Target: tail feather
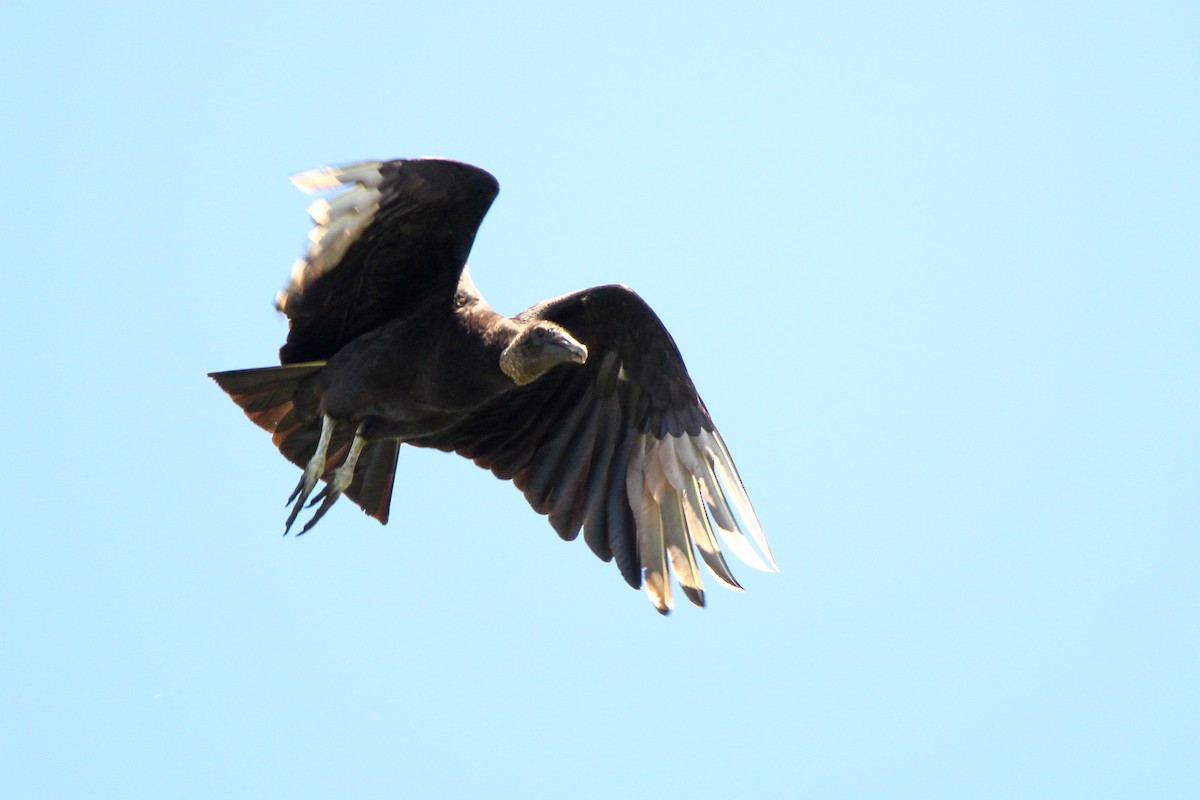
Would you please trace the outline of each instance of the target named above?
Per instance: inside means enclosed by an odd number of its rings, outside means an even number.
[[[359,458],[353,481],[344,494],[358,505],[370,516],[376,519],[382,524],[387,524],[400,444],[399,440],[391,439],[370,441]]]
[[[326,365],[323,361],[271,367],[210,373],[210,375],[255,424],[272,434],[273,443],[290,462],[303,468],[315,453],[321,425],[318,393],[315,378]],[[377,440],[368,443],[360,457],[353,481],[344,493],[370,516],[385,524],[388,518],[399,445],[397,440]],[[341,423],[335,429],[326,464],[326,476],[342,464],[356,426]]]

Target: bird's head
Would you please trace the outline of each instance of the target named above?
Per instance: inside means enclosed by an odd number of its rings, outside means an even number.
[[[502,352],[500,359],[500,367],[516,384],[523,385],[534,381],[556,365],[564,363],[585,363],[588,356],[588,349],[557,324],[543,320],[525,327]]]

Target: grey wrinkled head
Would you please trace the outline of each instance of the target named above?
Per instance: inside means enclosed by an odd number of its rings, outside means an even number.
[[[557,324],[547,321],[540,321],[525,328],[504,350],[500,359],[500,367],[516,384],[523,385],[534,381],[556,365],[564,363],[585,363],[588,356],[588,349]]]

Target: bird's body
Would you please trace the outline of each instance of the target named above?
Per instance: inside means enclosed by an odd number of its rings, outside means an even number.
[[[470,411],[514,385],[499,367],[500,355],[515,334],[516,326],[489,308],[467,312],[457,308],[452,316],[446,316],[443,308],[423,309],[410,317],[390,322],[351,341],[328,360],[322,377],[324,411],[337,419],[354,420],[374,419],[396,424],[425,424],[419,433],[431,433],[442,427],[435,419]]]
[[[350,186],[342,195],[313,204],[313,242],[276,304],[291,320],[279,367],[214,373],[213,377],[304,473],[295,493],[289,528],[320,478],[328,483],[307,531],[343,492],[378,520],[386,523],[400,443],[457,452],[515,484],[565,539],[580,533],[600,558],[615,559],[627,583],[644,586],[660,612],[671,607],[667,562],[692,602],[704,603],[694,550],[719,580],[736,589],[714,534],[755,567],[775,566],[732,461],[693,386],[675,344],[653,311],[626,286],[601,286],[540,303],[511,318],[498,314],[484,301],[464,267],[474,236],[499,187],[491,175],[474,167],[440,158],[360,164],[299,175],[297,185],[312,190]]]

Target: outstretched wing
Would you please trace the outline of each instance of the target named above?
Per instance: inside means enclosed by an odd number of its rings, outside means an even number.
[[[622,575],[633,588],[643,587],[659,611],[665,613],[673,606],[667,563],[688,599],[700,606],[705,600],[695,552],[715,577],[730,588],[740,589],[723,556],[718,537],[744,562],[766,571],[777,568],[735,466],[691,380],[671,335],[645,302],[625,286],[607,286],[585,290],[540,304],[520,314],[520,320],[549,319],[559,324],[590,349],[584,365],[561,365],[534,382],[499,397],[447,431],[411,443],[460,453],[501,478],[512,480],[535,510],[546,515],[562,539],[574,539],[582,528],[588,546],[603,560],[615,559]]]
[[[497,181],[487,172],[463,163],[440,158],[361,163],[312,171],[292,178],[304,191],[344,190],[330,198],[317,200],[308,208],[315,225],[306,254],[294,264],[289,285],[278,295],[276,305],[290,320],[289,335],[279,357],[286,364],[327,359],[351,340],[426,303],[452,298],[479,226],[498,191]]]

